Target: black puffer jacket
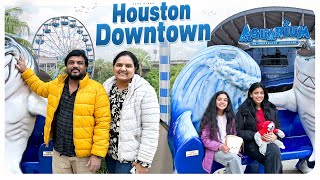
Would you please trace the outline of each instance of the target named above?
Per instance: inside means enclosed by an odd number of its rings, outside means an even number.
[[[255,107],[251,106],[248,105],[248,100],[246,100],[238,109],[238,111],[236,115],[237,123],[237,135],[243,138],[244,142],[244,148],[245,154],[247,154],[251,152],[249,151],[253,151],[254,147],[256,144],[254,139],[254,135],[257,131],[256,126],[256,122],[257,120],[256,115],[251,113]],[[280,129],[281,129],[280,120],[279,122],[278,113],[275,105],[270,102],[266,103],[268,104],[266,105],[270,107],[270,119],[266,119],[272,121],[275,123],[275,128]],[[278,139],[282,139],[280,138],[278,137]]]

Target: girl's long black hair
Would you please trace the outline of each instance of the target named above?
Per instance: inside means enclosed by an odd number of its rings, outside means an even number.
[[[275,106],[273,104],[269,102],[269,98],[268,93],[266,89],[262,83],[258,82],[255,82],[257,83],[253,83],[250,87],[247,96],[248,96],[246,102],[249,110],[252,115],[255,115],[257,111],[255,102],[254,102],[252,97],[251,96],[252,92],[256,89],[258,88],[262,88],[264,92],[264,98],[261,104],[261,107],[264,112],[264,116],[266,120],[272,120],[270,119],[271,117],[270,113],[271,109],[271,106]]]
[[[213,139],[215,134],[219,131],[217,123],[217,113],[216,100],[219,95],[224,94],[227,96],[228,100],[228,104],[225,110],[224,111],[226,115],[227,121],[227,128],[226,126],[227,133],[228,135],[231,131],[231,128],[232,122],[235,117],[232,104],[229,96],[226,92],[222,91],[218,91],[220,92],[215,93],[206,109],[201,121],[199,135],[201,136],[202,131],[207,124],[209,124],[210,128],[210,139]]]

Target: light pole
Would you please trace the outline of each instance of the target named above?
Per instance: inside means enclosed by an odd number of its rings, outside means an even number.
[[[155,49],[153,50],[154,58],[154,62],[156,62],[157,49]]]

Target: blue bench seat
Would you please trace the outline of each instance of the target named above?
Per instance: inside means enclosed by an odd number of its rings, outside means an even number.
[[[169,144],[172,154],[174,162],[174,168],[177,173],[208,173],[202,169],[202,162],[204,155],[204,147],[195,127],[194,126],[191,120],[192,112],[190,111],[186,111],[179,116],[176,121],[174,129],[173,134],[168,135],[169,140]],[[281,124],[281,128],[284,132],[286,136],[282,140],[286,148],[281,150],[282,160],[303,159],[307,159],[312,153],[312,146],[309,138],[306,134],[301,124],[299,116],[296,112],[292,112],[287,110],[279,110],[278,114]],[[253,165],[258,163],[247,156],[243,156],[242,160],[242,164],[248,166]],[[220,163],[214,162],[212,168],[212,172],[223,167]],[[263,165],[259,164],[259,173],[263,173]]]

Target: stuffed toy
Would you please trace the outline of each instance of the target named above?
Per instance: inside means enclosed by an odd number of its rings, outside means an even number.
[[[262,124],[262,128],[258,131],[255,133],[254,137],[255,141],[259,147],[259,150],[262,155],[265,155],[268,143],[275,143],[279,148],[284,149],[285,149],[284,143],[279,140],[277,138],[276,140],[272,142],[268,142],[264,140],[261,138],[264,134],[272,132],[275,134],[276,134],[281,138],[283,138],[285,136],[284,132],[279,129],[277,129],[275,128],[275,124],[271,121],[266,121]]]

